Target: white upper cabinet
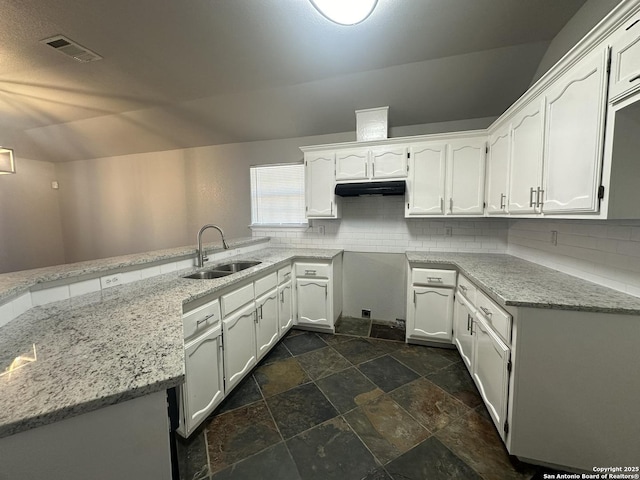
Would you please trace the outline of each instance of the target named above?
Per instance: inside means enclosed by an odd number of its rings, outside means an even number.
[[[486,204],[488,214],[503,214],[507,212],[507,193],[509,178],[510,142],[510,131],[508,125],[493,133],[489,139],[487,159]]]
[[[449,143],[449,156],[447,164],[448,175],[446,208],[449,215],[482,215],[484,211],[484,186],[486,143],[485,137],[466,140],[456,140]]]
[[[584,212],[595,212],[598,208],[597,190],[598,191],[602,154],[602,146],[606,105],[606,70],[608,49],[603,48],[593,52],[571,69],[552,85],[547,92],[544,175],[544,191],[538,200],[545,214]]]
[[[368,148],[336,150],[336,166],[335,177],[337,181],[349,181],[393,179],[399,179],[407,177],[407,147],[402,145],[389,145],[387,146],[376,146]]]
[[[423,143],[409,146],[409,176],[407,180],[407,190],[406,194],[407,202],[405,216],[438,215],[444,214],[445,179],[446,167],[446,157],[447,145],[443,143]]]
[[[628,20],[612,43],[611,58],[611,74],[609,88],[609,98],[615,101],[620,98],[623,94],[634,92],[640,89],[640,12]]]
[[[538,197],[542,188],[543,149],[544,143],[544,98],[539,98],[532,101],[517,113],[515,114],[511,123],[511,153],[510,176],[508,199],[508,209],[511,214],[534,213],[538,211]]]
[[[339,181],[346,180],[363,180],[368,178],[370,174],[369,165],[369,149],[350,149],[343,151],[337,151],[335,156],[336,160],[335,175],[335,179]]]
[[[339,218],[339,212],[335,197],[335,154],[332,152],[310,152],[305,154],[305,186],[306,218]]]
[[[373,147],[370,154],[371,166],[371,176],[373,179],[404,178],[407,176],[407,146],[384,146],[382,147]]]

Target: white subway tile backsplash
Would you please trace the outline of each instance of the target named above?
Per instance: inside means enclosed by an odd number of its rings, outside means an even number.
[[[53,287],[42,290],[31,292],[31,295],[33,306],[38,306],[47,304],[53,302],[63,300],[70,298],[69,291],[69,285],[60,285],[62,286]]]
[[[92,279],[73,283],[69,285],[70,296],[74,297],[94,292],[101,290],[101,283],[99,278],[94,278],[96,279]]]
[[[5,325],[15,318],[13,307],[13,302],[9,302],[4,304],[0,305],[0,327]]]

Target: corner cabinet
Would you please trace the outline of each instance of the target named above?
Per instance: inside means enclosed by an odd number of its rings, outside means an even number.
[[[310,219],[317,218],[339,218],[339,206],[336,201],[335,192],[335,154],[332,150],[331,152],[309,152],[304,154],[305,172],[305,216]]]
[[[310,330],[319,331],[335,332],[335,323],[342,311],[342,253],[330,262],[296,262],[294,266],[296,293],[296,325]]]

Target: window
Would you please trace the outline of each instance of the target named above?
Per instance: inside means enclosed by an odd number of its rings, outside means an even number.
[[[307,223],[305,216],[304,185],[304,164],[281,164],[277,165],[256,166],[250,168],[251,184],[252,225],[270,225],[293,226]]]

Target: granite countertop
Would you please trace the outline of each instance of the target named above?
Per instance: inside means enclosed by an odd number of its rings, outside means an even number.
[[[4,371],[16,356],[30,353],[35,343],[38,360],[0,378],[0,438],[117,403],[180,385],[184,379],[184,361],[182,319],[183,304],[217,292],[261,272],[297,258],[329,260],[340,254],[342,249],[277,249],[267,248],[225,259],[224,263],[235,260],[256,260],[263,263],[243,271],[213,280],[197,280],[181,278],[198,268],[191,268],[33,308],[0,329],[0,372]],[[59,278],[54,274],[55,266],[47,270],[48,279],[69,278],[69,269],[62,267]],[[86,261],[84,271],[104,271],[103,261],[98,261],[94,268]]]
[[[503,306],[527,307],[640,315],[640,298],[623,293],[513,256],[502,254],[419,252],[407,252],[406,257],[410,263],[441,264],[453,265],[486,293]]]

